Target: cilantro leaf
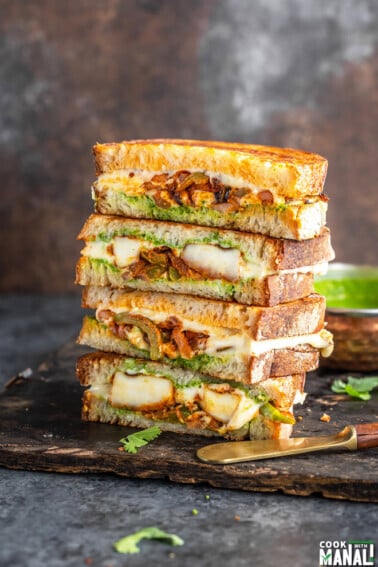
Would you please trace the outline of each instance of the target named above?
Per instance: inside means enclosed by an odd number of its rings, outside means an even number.
[[[345,391],[349,396],[357,398],[365,401],[370,400],[371,396],[369,392],[361,392],[355,388],[349,383],[345,386]]]
[[[154,426],[147,429],[135,432],[136,433],[131,434],[124,438],[120,439],[120,443],[124,444],[124,450],[130,453],[136,453],[139,448],[146,445],[151,441],[158,437],[161,433],[159,426]]]
[[[355,378],[349,375],[348,382],[351,386],[355,388],[360,392],[371,392],[374,388],[378,387],[378,376],[365,377],[361,378]]]
[[[177,535],[168,533],[156,527],[147,527],[125,537],[112,544],[118,553],[131,554],[139,553],[141,551],[137,544],[143,539],[153,539],[162,541],[173,546],[180,546],[184,544],[184,540]]]
[[[371,377],[356,378],[349,375],[346,383],[339,379],[336,379],[333,383],[331,387],[332,391],[339,393],[344,393],[356,398],[366,401],[371,398],[370,392],[378,386],[378,377],[373,376]]]
[[[336,379],[333,383],[331,387],[332,391],[336,393],[345,393],[345,391],[346,383],[339,379]]]

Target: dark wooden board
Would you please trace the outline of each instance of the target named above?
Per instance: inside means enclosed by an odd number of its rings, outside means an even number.
[[[81,388],[74,376],[75,359],[85,351],[70,341],[40,367],[38,375],[17,381],[0,396],[0,465],[7,468],[68,473],[114,473],[128,477],[168,479],[180,483],[208,483],[212,486],[252,491],[282,491],[287,494],[302,495],[320,494],[326,497],[378,503],[378,488],[377,475],[378,449],[355,452],[320,453],[232,465],[211,465],[203,463],[196,458],[196,449],[214,440],[193,436],[165,433],[134,455],[119,451],[119,439],[131,432],[130,428],[82,422],[80,418]],[[306,389],[309,394],[303,407],[296,410],[303,418],[295,428],[295,436],[331,434],[348,424],[378,421],[378,399],[376,395],[368,403],[333,395],[329,387],[335,375],[311,373],[308,377]],[[320,418],[325,410],[332,418],[330,423],[321,422]]]

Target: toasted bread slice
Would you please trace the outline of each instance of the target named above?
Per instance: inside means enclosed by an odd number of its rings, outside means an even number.
[[[319,237],[300,242],[229,230],[214,230],[207,227],[158,221],[143,221],[107,215],[91,215],[79,235],[79,239],[85,240],[86,245],[82,252],[83,258],[78,262],[76,283],[83,285],[108,285],[119,288],[131,287],[135,289],[181,293],[258,305],[274,305],[304,297],[313,292],[313,273],[325,271],[327,262],[334,258],[328,229],[324,229]]]
[[[163,430],[167,430],[208,435],[221,435],[236,439],[240,439],[248,437],[257,438],[286,436],[290,434],[291,428],[280,426],[291,425],[295,422],[292,412],[293,403],[302,403],[304,398],[303,394],[305,375],[301,374],[267,379],[262,385],[246,388],[235,382],[223,383],[210,377],[186,370],[176,369],[164,364],[98,352],[81,357],[77,363],[77,376],[81,384],[90,388],[84,392],[82,414],[83,419],[90,421],[98,421],[143,427],[156,424]]]
[[[302,198],[309,195],[321,194],[327,171],[327,160],[319,155],[295,149],[212,141],[156,139],[126,141],[119,143],[96,144],[93,149],[95,157],[97,175],[122,170],[140,170],[153,173],[174,172],[182,170],[211,172],[217,175],[228,176],[232,183],[233,179],[240,180],[239,185],[243,187],[253,186],[261,191],[267,190],[286,198]]]
[[[115,290],[105,287],[94,287],[90,286],[83,289],[82,307],[99,310],[110,309],[117,311],[127,311],[133,314],[141,315],[157,322],[161,321],[168,317],[173,316],[189,326],[194,330],[202,325],[201,330],[209,329],[224,328],[246,333],[250,338],[256,341],[286,337],[292,337],[316,333],[323,328],[325,309],[325,298],[317,294],[313,294],[303,299],[271,307],[245,306],[230,302],[203,299],[179,294],[152,292]]]

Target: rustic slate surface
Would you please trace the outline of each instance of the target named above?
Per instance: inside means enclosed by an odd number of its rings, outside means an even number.
[[[39,374],[16,382],[0,395],[0,465],[9,468],[70,473],[111,472],[128,477],[168,479],[180,483],[208,483],[213,486],[253,491],[282,491],[287,494],[300,495],[320,494],[326,497],[378,503],[377,463],[378,449],[349,453],[324,453],[233,465],[211,465],[200,462],[195,455],[196,450],[210,441],[203,438],[166,433],[134,455],[118,451],[119,439],[130,432],[129,428],[92,423],[84,423],[80,421],[81,389],[74,376],[75,358],[84,351],[70,341],[40,366]],[[351,400],[333,395],[329,388],[333,376],[310,374],[306,390],[310,393],[305,405],[296,412],[303,417],[296,427],[296,435],[330,434],[349,424],[377,421],[378,403],[377,395],[368,403]],[[329,424],[320,421],[320,417],[325,410],[332,418]]]

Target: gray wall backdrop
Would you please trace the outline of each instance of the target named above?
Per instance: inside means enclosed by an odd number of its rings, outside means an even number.
[[[74,238],[92,207],[89,188],[94,174],[91,146],[95,142],[150,137],[186,137],[228,140],[297,147],[321,153],[330,160],[326,191],[330,198],[328,220],[338,261],[378,263],[377,137],[378,133],[378,2],[369,0],[175,0],[0,0],[0,169],[1,189],[0,212],[0,290],[61,291],[73,290],[74,266],[80,247]]]

